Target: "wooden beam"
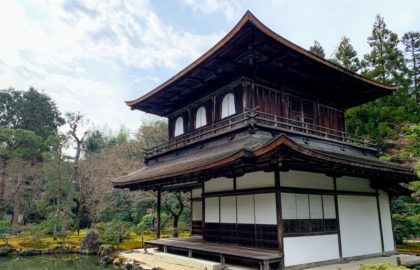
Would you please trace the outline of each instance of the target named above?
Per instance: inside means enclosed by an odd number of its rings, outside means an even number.
[[[382,226],[381,213],[380,208],[379,193],[377,188],[376,190],[376,197],[377,207],[378,215],[379,227],[380,231],[381,245],[382,253],[384,253],[384,244],[383,231]]]
[[[158,239],[160,238],[160,234],[161,216],[161,190],[160,185],[157,190],[157,223],[156,234],[156,238]]]
[[[280,184],[280,171],[278,167],[276,167],[274,171],[275,183],[275,190],[276,204],[277,226],[277,235],[278,247],[280,252],[283,256],[283,258],[284,258],[284,244],[283,239],[284,239],[283,235],[284,231],[283,221],[282,214],[281,195]],[[284,267],[284,260],[282,259],[280,268],[283,269]]]
[[[335,212],[337,225],[336,227],[337,229],[338,238],[339,256],[339,257],[341,261],[343,257],[342,252],[342,245],[341,234],[339,218],[338,200],[337,191],[337,181],[335,176],[333,176],[334,195]]]

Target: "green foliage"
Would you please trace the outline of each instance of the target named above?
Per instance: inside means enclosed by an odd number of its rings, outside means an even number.
[[[120,221],[125,221],[129,222],[132,221],[131,210],[131,202],[121,189],[112,189],[112,190],[103,194],[101,201],[107,202],[104,208],[99,211],[99,217],[102,222],[109,222],[115,218]]]
[[[362,74],[371,79],[387,84],[392,84],[399,85],[399,89],[392,94],[360,106],[347,110],[346,115],[347,131],[373,139],[379,142],[383,150],[388,149],[387,140],[395,140],[401,133],[401,128],[408,123],[416,123],[420,122],[420,107],[416,105],[416,101],[410,94],[408,71],[403,53],[398,47],[399,43],[398,36],[387,28],[383,18],[378,15],[374,24],[371,36],[367,39],[372,51],[365,55],[362,64]]]
[[[355,72],[359,70],[360,66],[360,62],[358,58],[357,57],[357,53],[354,49],[352,45],[350,44],[350,40],[347,36],[343,36],[341,40],[337,50],[335,54],[335,58],[331,60],[337,64],[351,71]]]
[[[33,132],[28,130],[4,128],[0,127],[0,161],[5,162],[3,159],[8,159],[12,157],[16,157],[21,158],[27,160],[32,160],[40,154],[41,138]]]
[[[99,223],[95,225],[95,229],[97,229],[100,235],[100,237],[103,243],[113,245],[118,245],[124,240],[129,239],[130,235],[130,231],[133,224],[129,222],[125,222],[117,220],[112,220],[114,221],[103,223]]]
[[[407,58],[407,62],[409,65],[411,70],[410,73],[413,92],[412,93],[415,97],[418,103],[420,102],[420,32],[414,32],[410,31],[412,32],[405,33],[402,38],[402,42],[404,45],[405,52],[410,56]]]
[[[140,144],[143,149],[147,149],[167,141],[168,137],[168,125],[166,121],[162,120],[155,120],[148,122],[143,122],[138,131],[136,135],[137,139],[139,140]]]
[[[140,219],[140,221],[135,228],[135,232],[139,235],[143,235],[149,233],[154,230],[157,229],[153,227],[153,221],[157,222],[156,220],[157,214],[156,212],[152,212],[145,215]],[[165,212],[161,212],[161,229],[165,228],[167,224],[170,219],[170,216]]]
[[[0,220],[0,240],[2,240],[6,246],[8,243],[8,235],[12,232],[12,228],[10,222],[5,220]]]
[[[381,263],[377,264],[361,265],[360,270],[409,270],[409,268],[402,266],[398,266],[394,264],[386,262]]]
[[[50,97],[45,94],[32,87],[27,91],[19,91],[14,89],[0,90],[0,126],[13,129],[21,129],[30,130],[45,140],[52,134],[56,132],[58,127],[65,123],[54,101],[52,101]]]
[[[325,52],[323,48],[320,43],[316,40],[314,40],[314,42],[312,46],[310,46],[309,51],[310,52],[320,57],[325,58]]]
[[[127,142],[129,137],[129,131],[123,128],[122,127],[115,136],[106,134],[105,131],[95,130],[89,133],[83,143],[83,148],[87,154],[97,154],[101,153],[104,149],[116,146]]]
[[[414,198],[407,196],[399,196],[401,197],[394,198],[391,202],[392,217],[394,225],[394,232],[397,243],[401,243],[405,240],[414,238],[420,236],[420,206]]]

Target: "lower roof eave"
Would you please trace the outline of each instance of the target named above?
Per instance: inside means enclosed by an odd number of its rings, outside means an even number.
[[[399,165],[364,159],[347,158],[333,153],[324,153],[298,144],[285,135],[281,135],[273,139],[268,140],[263,146],[251,151],[243,149],[208,162],[196,167],[190,167],[182,170],[178,170],[179,164],[175,164],[174,168],[169,167],[169,171],[161,169],[159,164],[153,165],[158,173],[151,177],[144,177],[141,170],[129,175],[111,181],[114,187],[118,188],[141,189],[155,189],[170,185],[191,181],[199,182],[207,180],[236,166],[254,166],[254,162],[260,159],[273,160],[266,156],[277,156],[285,154],[286,151],[290,151],[310,161],[330,166],[331,170],[335,170],[339,173],[346,174],[350,174],[355,171],[364,172],[367,178],[376,179],[387,179],[394,183],[415,181],[417,177],[411,169]],[[278,164],[273,165],[278,167]]]

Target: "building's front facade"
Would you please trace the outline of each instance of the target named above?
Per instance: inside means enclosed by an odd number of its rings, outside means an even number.
[[[393,252],[395,248],[390,211],[390,196],[408,192],[398,184],[408,182],[416,178],[411,170],[396,164],[378,161],[375,143],[345,132],[344,110],[391,93],[397,87],[380,84],[343,69],[306,51],[277,35],[248,12],[231,32],[203,56],[169,80],[143,97],[127,103],[132,108],[167,117],[169,122],[169,142],[150,149],[145,159],[145,167],[126,176],[113,180],[114,187],[124,188],[156,190],[160,201],[161,191],[191,191],[192,219],[192,234],[201,236],[202,245],[199,249],[187,244],[183,247],[191,256],[194,252],[227,257],[255,260],[265,270],[280,262],[281,266],[295,266]],[[270,252],[271,257],[259,257],[258,250]],[[220,251],[213,250],[213,244],[219,244]],[[165,246],[164,242],[153,243]]]

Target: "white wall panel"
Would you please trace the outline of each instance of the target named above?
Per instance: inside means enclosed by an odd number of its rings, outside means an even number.
[[[339,195],[338,198],[340,227],[343,257],[347,257],[372,254],[381,252],[381,243],[380,236],[378,215],[376,199],[375,197],[361,196],[355,196]]]
[[[380,196],[379,197],[380,206],[381,220],[383,233],[384,245],[384,250],[387,251],[395,251],[394,242],[392,227],[391,217],[389,201],[389,197],[387,193],[383,191],[379,191]]]
[[[254,195],[255,205],[255,219],[257,224],[277,224],[276,211],[275,194],[273,193],[268,193],[264,194],[258,194]]]
[[[292,193],[281,193],[282,216],[283,219],[295,219],[297,218],[296,199],[296,194]]]
[[[344,177],[337,178],[337,190],[342,191],[349,191],[370,192],[374,192],[375,190],[370,187],[370,181],[367,179],[354,177],[346,176],[342,176]]]
[[[309,219],[309,201],[308,194],[296,194],[296,199],[297,215],[297,219]]]
[[[323,217],[323,213],[322,196],[320,195],[315,195],[311,194],[310,196],[309,194],[310,213],[310,218],[313,219],[322,219]]]
[[[285,237],[284,240],[285,266],[295,265],[323,261],[338,259],[339,257],[338,240],[338,236],[335,234],[331,235],[310,236],[296,237]]]
[[[249,224],[253,224],[255,223],[254,202],[254,195],[240,195],[242,196],[237,196],[237,217],[238,223]]]
[[[205,222],[219,222],[219,197],[214,197],[210,198],[206,198],[205,201]]]
[[[228,196],[226,197],[221,197],[220,200],[220,222],[223,223],[236,223],[236,196]]]
[[[317,189],[322,189],[333,190],[333,181],[332,177],[329,177],[324,174],[299,171],[291,170],[287,172],[280,172],[280,178],[281,186],[288,187],[310,188]]]
[[[196,188],[198,189],[193,189],[192,192],[192,198],[201,198],[202,188]]]
[[[211,180],[205,182],[205,193],[212,192],[224,191],[228,191],[233,190],[233,179],[231,178],[220,177],[220,178],[211,179]]]
[[[237,177],[236,182],[237,189],[246,189],[255,188],[270,187],[274,187],[274,172],[253,172],[251,173],[247,173],[240,177]]]
[[[323,200],[324,214],[324,218],[327,219],[335,219],[336,217],[335,204],[333,195],[323,195]]]
[[[192,202],[192,220],[194,221],[198,221],[202,220],[202,202],[200,201],[196,201]]]

